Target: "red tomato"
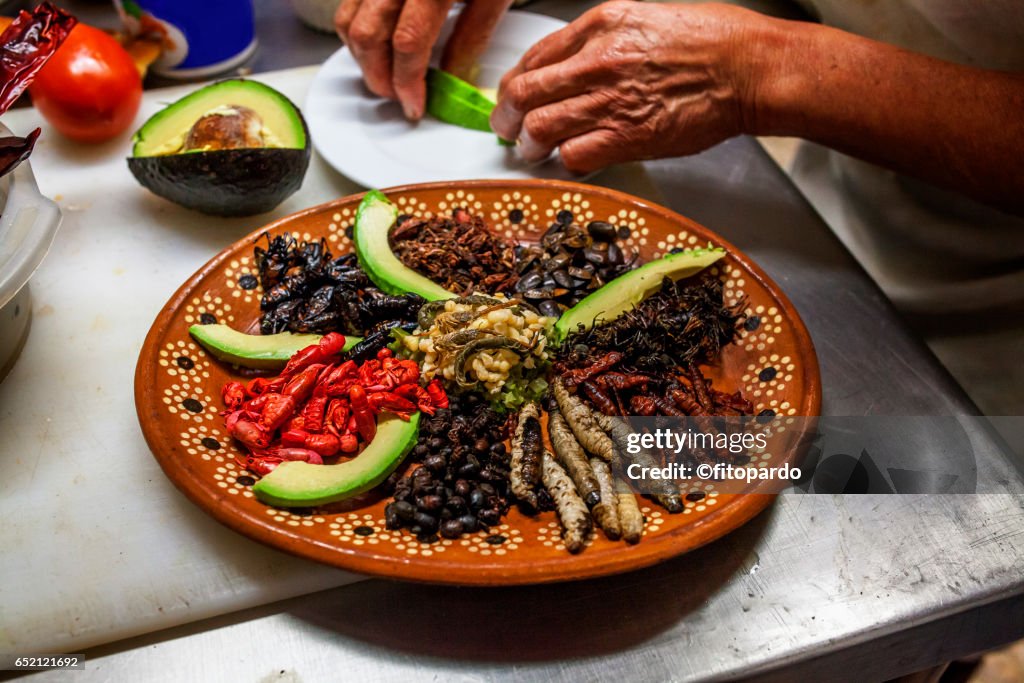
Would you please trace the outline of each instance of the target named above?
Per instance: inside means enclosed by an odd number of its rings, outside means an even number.
[[[66,40],[39,72],[29,89],[35,106],[49,123],[67,137],[80,142],[101,142],[119,135],[131,125],[140,106],[142,91],[141,79],[133,59],[114,38],[100,30],[84,24],[77,24]]]

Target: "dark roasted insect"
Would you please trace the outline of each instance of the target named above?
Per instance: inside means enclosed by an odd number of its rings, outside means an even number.
[[[325,240],[300,242],[289,234],[272,237],[265,233],[266,247],[256,245],[254,253],[258,277],[263,290],[261,302],[261,334],[272,334],[284,331],[321,334],[334,331],[349,335],[363,335],[380,323],[389,321],[412,322],[424,300],[415,294],[389,295],[376,288],[351,254],[334,258]]]
[[[396,256],[407,266],[433,280],[449,291],[464,295],[474,292],[499,293],[512,291],[519,279],[515,269],[515,245],[489,229],[482,216],[472,216],[464,208],[457,208],[448,216],[437,216],[426,219],[403,215],[390,235],[391,245]]]
[[[390,320],[378,324],[367,333],[363,340],[355,345],[341,356],[342,361],[351,360],[360,363],[375,357],[380,350],[392,342],[391,332],[398,327],[407,331],[411,331],[416,328],[416,323],[406,323],[401,320]]]
[[[554,366],[568,391],[578,389],[597,410],[606,415],[680,416],[745,415],[753,412],[753,406],[738,393],[730,394],[714,390],[700,370],[700,363],[716,363],[722,347],[732,341],[742,317],[743,302],[724,305],[721,281],[711,276],[675,282],[666,278],[660,290],[614,321],[595,326],[591,330],[570,335]]]

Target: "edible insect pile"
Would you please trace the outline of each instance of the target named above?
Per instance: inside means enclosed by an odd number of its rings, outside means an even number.
[[[260,330],[264,336],[285,331],[324,334],[332,331],[350,335],[364,335],[391,323],[413,323],[424,299],[415,294],[389,295],[375,287],[360,267],[353,253],[334,258],[324,240],[313,242],[300,242],[286,233],[272,238],[266,235],[267,247],[257,246],[254,250],[260,285],[262,289]],[[243,288],[254,288],[257,281],[239,282]]]
[[[706,276],[677,281],[666,278],[660,290],[614,320],[569,335],[554,366],[568,390],[582,394],[595,409],[606,415],[674,416],[749,415],[754,407],[737,392],[732,394],[716,391],[700,369],[700,365],[716,363],[723,347],[732,342],[742,319],[743,301],[730,306],[723,303],[722,284],[717,278]]]
[[[411,216],[400,216],[397,225],[390,234],[391,247],[399,260],[408,267],[426,276],[448,290],[464,296],[476,292],[492,294],[512,291],[519,279],[515,269],[515,244],[490,231],[482,216],[472,216],[463,208],[453,210],[451,217],[440,216],[424,219]]]

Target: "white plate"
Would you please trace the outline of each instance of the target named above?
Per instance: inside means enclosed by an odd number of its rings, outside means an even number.
[[[429,116],[415,124],[407,122],[398,103],[373,96],[364,86],[359,67],[346,48],[341,48],[324,63],[311,84],[304,111],[317,152],[337,171],[366,187],[385,187],[400,184],[465,179],[546,178],[571,179],[572,175],[554,158],[539,164],[527,164],[520,159],[513,148],[499,145],[495,135],[444,124]],[[523,53],[543,37],[563,27],[566,23],[549,17],[525,12],[509,12],[500,22],[488,49],[481,58],[478,85],[485,88],[496,88],[503,74],[517,63]],[[433,55],[435,66],[454,21],[450,16]]]

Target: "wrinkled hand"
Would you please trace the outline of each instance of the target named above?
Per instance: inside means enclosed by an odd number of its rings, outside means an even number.
[[[501,82],[498,105],[490,119],[495,132],[503,138],[518,140],[521,155],[529,161],[541,160],[558,147],[565,167],[582,174],[620,162],[696,153],[744,131],[745,109],[752,89],[745,50],[748,41],[755,41],[763,23],[773,21],[759,14],[727,5],[684,6],[619,1],[602,4],[532,47]]]
[[[342,0],[335,15],[335,25],[339,35],[361,67],[367,87],[378,96],[400,100],[407,119],[416,120],[422,117],[425,107],[425,76],[432,50],[454,0]],[[443,53],[442,68],[468,80],[479,56],[484,51],[496,24],[512,0],[470,0],[463,9]]]

